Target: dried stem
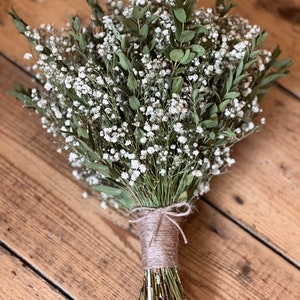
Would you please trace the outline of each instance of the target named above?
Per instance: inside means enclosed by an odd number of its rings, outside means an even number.
[[[172,267],[162,267],[164,268],[149,269],[145,270],[144,275],[143,284],[138,300],[185,300],[183,289],[177,269],[178,268]]]

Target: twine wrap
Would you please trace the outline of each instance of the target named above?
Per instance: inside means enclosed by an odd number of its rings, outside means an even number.
[[[167,267],[178,267],[178,250],[179,232],[182,236],[186,244],[187,240],[183,231],[180,226],[181,219],[192,213],[192,205],[188,203],[178,203],[167,207],[161,208],[152,208],[142,207],[133,209],[132,213],[137,213],[138,217],[136,220],[132,220],[129,222],[137,224],[142,254],[142,265],[144,270]],[[184,212],[179,211],[180,208],[185,208]]]

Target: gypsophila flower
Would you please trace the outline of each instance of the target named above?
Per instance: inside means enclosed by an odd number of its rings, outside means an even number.
[[[64,30],[58,31],[52,26],[44,24],[35,30],[24,24],[24,35],[33,43],[36,54],[31,70],[36,73],[36,78],[43,84],[44,90],[32,89],[30,94],[18,89],[18,95],[25,94],[26,104],[43,114],[42,126],[55,136],[62,136],[63,145],[59,148],[68,151],[70,164],[79,169],[74,176],[101,190],[100,184],[108,185],[113,191],[115,202],[105,201],[115,206],[130,209],[136,205],[145,205],[163,202],[166,206],[176,202],[186,190],[190,201],[208,191],[211,177],[222,173],[235,162],[230,156],[230,149],[236,143],[258,128],[253,119],[261,110],[260,101],[262,94],[272,81],[268,74],[279,74],[276,79],[285,74],[288,62],[277,70],[273,53],[260,47],[265,36],[261,28],[240,17],[221,13],[223,8],[209,9],[195,9],[192,14],[177,11],[177,2],[172,0],[130,0],[128,7],[120,0],[107,2],[107,12],[100,16],[100,10],[93,11],[91,24],[86,27],[82,26],[79,17],[74,17]],[[27,52],[23,58],[33,61],[33,55]],[[183,182],[194,182],[192,191]],[[157,185],[162,178],[166,180],[162,188]],[[127,195],[132,201],[126,201],[119,195]],[[260,124],[266,123],[263,117]],[[183,32],[190,34],[185,38]],[[112,189],[121,189],[120,193]]]

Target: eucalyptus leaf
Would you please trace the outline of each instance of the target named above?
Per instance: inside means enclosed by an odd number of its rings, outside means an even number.
[[[191,41],[195,36],[195,32],[196,31],[186,30],[182,32],[179,37],[178,41],[181,43],[186,43]]]
[[[77,130],[77,134],[79,138],[81,137],[86,138],[90,137],[89,136],[86,128],[80,127],[78,127]]]
[[[225,94],[224,99],[232,99],[236,98],[240,96],[240,93],[238,92],[229,92]]]
[[[146,6],[142,8],[139,12],[137,16],[137,19],[140,19],[144,17],[146,13],[149,9],[150,5],[146,5]]]
[[[125,26],[133,31],[138,32],[138,27],[137,23],[133,21],[133,20],[122,15],[120,15],[116,16],[117,19],[125,25]]]
[[[235,77],[236,75],[236,78],[240,76],[242,74],[244,65],[244,62],[245,61],[241,60],[236,70]]]
[[[213,128],[217,126],[218,126],[218,118],[217,114],[213,114],[210,118],[210,119],[202,121],[201,124],[203,127],[208,128]]]
[[[231,99],[228,99],[219,104],[218,109],[219,112],[224,112],[226,108],[231,101]]]
[[[270,74],[268,75],[260,81],[260,85],[263,86],[265,86],[271,84],[272,82],[277,80],[284,76],[286,74]]]
[[[205,54],[205,52],[206,52],[204,47],[200,45],[194,44],[190,46],[191,50],[197,54],[199,56],[201,56]]]
[[[187,16],[185,10],[182,8],[175,8],[173,11],[175,17],[179,22],[184,23],[187,21]]]
[[[143,38],[147,38],[148,34],[149,28],[148,24],[144,24],[140,30],[139,33]]]
[[[184,51],[181,49],[175,49],[170,52],[170,56],[171,60],[176,61],[174,62],[179,62],[184,56]]]
[[[136,111],[137,110],[140,108],[140,102],[137,97],[133,95],[133,97],[132,95],[129,99],[129,104],[132,109]]]
[[[137,89],[138,85],[138,83],[133,73],[131,71],[128,76],[127,83],[127,85],[130,91],[133,92]]]
[[[236,136],[236,134],[232,131],[228,129],[229,130],[226,130],[222,131],[222,135],[226,136],[230,138],[235,138]]]
[[[99,154],[93,150],[93,149],[88,146],[86,142],[85,142],[81,139],[77,138],[78,143],[79,141],[80,146],[77,146],[76,148],[80,153],[84,153],[89,159],[91,162],[96,161],[98,161],[100,158]]]
[[[182,77],[183,76],[176,76],[178,77],[174,77],[172,81],[172,93],[180,94],[183,86],[184,81]]]
[[[183,62],[187,61],[191,51],[189,50],[191,49],[186,49],[184,55],[180,60],[180,63],[185,63]]]
[[[196,54],[192,52],[191,52],[186,59],[183,59],[179,62],[184,65],[188,64],[195,58]],[[188,48],[187,50],[189,50]]]
[[[119,58],[119,62],[123,69],[128,71],[131,70],[132,70],[132,65],[131,63],[125,54],[120,51],[116,52],[116,54],[117,54]]]
[[[85,166],[98,172],[103,176],[107,178],[111,178],[111,175],[109,167],[108,167],[103,164],[97,162],[97,163],[88,162],[84,162],[84,164]]]
[[[231,90],[233,82],[233,74],[231,70],[229,72],[229,76],[226,81],[226,85],[225,88],[226,86],[226,91],[227,93]]]

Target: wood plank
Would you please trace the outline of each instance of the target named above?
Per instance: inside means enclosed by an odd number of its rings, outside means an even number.
[[[244,224],[254,232],[268,241],[277,249],[294,261],[300,268],[300,208],[299,204],[300,186],[300,144],[299,140],[300,132],[300,103],[275,87],[266,98],[263,107],[267,122],[260,132],[249,137],[236,147],[234,151],[234,156],[237,162],[227,174],[217,177],[212,181],[211,192],[206,196],[220,208]]]
[[[0,113],[0,239],[56,284],[77,299],[135,299],[138,292],[141,273],[140,268],[138,241],[127,224],[125,218],[114,212],[104,217],[96,199],[92,198],[88,200],[80,199],[83,189],[73,180],[66,176],[63,165],[52,161],[63,159],[53,151],[52,140],[44,141],[38,120],[20,108],[20,103],[4,93]],[[199,211],[184,226],[189,242],[187,247],[181,246],[180,266],[188,299],[295,299],[299,299],[300,283],[298,270],[245,232],[204,203],[199,202]],[[28,80],[25,75],[2,59],[1,64],[1,72],[5,72],[6,81],[1,81],[1,89],[6,90],[11,83],[15,81],[16,76]],[[23,135],[31,145],[43,149],[43,155],[33,151],[24,144]],[[125,230],[111,222],[111,218],[116,218]],[[22,121],[23,127],[17,127],[17,133],[14,126]],[[9,115],[10,122],[1,117]]]
[[[299,18],[300,4],[298,0],[289,1],[288,3],[284,0],[271,1],[269,0],[248,0],[241,3],[232,11],[247,19],[253,24],[257,24],[269,32],[268,45],[273,48],[279,43],[283,51],[282,57],[291,57],[293,60],[293,65],[291,69],[291,74],[280,81],[285,87],[300,97],[300,74],[298,71],[300,68],[300,59],[299,55],[300,51],[300,28],[298,18]],[[19,35],[13,26],[9,16],[5,13],[13,6],[20,15],[20,16],[34,27],[38,26],[42,23],[46,23],[55,24],[59,27],[65,24],[68,16],[76,13],[82,16],[84,22],[88,22],[90,13],[85,1],[79,0],[66,0],[62,2],[60,0],[44,1],[34,1],[26,0],[22,1],[14,0],[8,0],[0,3],[0,17],[1,21],[0,28],[0,38],[2,42],[0,46],[0,51],[21,65],[26,67],[26,63],[23,59],[24,52],[28,52],[29,48],[24,38]],[[208,6],[206,7],[214,6],[215,0],[199,1],[198,5]],[[15,46],[17,41],[18,47]],[[101,0],[100,3],[105,3]]]
[[[0,157],[0,187],[0,200],[2,209],[0,239],[13,248],[50,279],[77,299],[135,299],[139,285],[139,260],[137,254],[138,246],[131,234],[113,225],[107,220],[93,218],[94,212],[85,207],[85,201],[72,199],[73,202],[67,201],[63,194],[58,198],[51,194],[48,182],[44,182],[44,188],[37,180],[36,167],[45,168],[41,163],[31,162],[31,168],[18,165],[21,170],[17,169],[13,161]],[[180,265],[182,277],[188,299],[287,299],[298,299],[300,288],[299,274],[296,269],[204,203],[200,203],[198,212],[183,226],[189,241],[188,247],[181,246]],[[65,184],[66,189],[71,190],[69,197],[77,197],[67,180]],[[22,156],[24,161],[28,158],[28,153],[17,155]]]
[[[235,149],[234,154],[237,163],[228,174],[214,179],[212,185],[212,192],[207,197],[220,207],[282,252],[298,264],[300,263],[300,254],[298,245],[300,244],[300,226],[299,222],[300,216],[299,207],[295,207],[300,192],[298,183],[300,179],[299,168],[299,142],[297,143],[299,136],[299,103],[275,87],[266,98],[264,104],[265,115],[268,123],[263,127],[261,132],[250,137]],[[4,124],[14,124],[13,128],[9,125],[1,127],[3,134],[16,141],[20,145],[48,164],[61,171],[64,176],[74,181],[71,175],[71,169],[67,167],[66,157],[56,154],[56,145],[52,144],[49,147],[49,135],[42,130],[36,116],[28,116],[28,112],[21,107],[7,104],[5,110],[0,111],[0,117]],[[3,74],[0,79],[4,81],[3,86],[8,90],[12,80],[29,84],[27,79],[0,59],[0,64]],[[114,222],[126,229],[126,225],[122,219],[115,218]],[[246,203],[242,207],[236,199],[243,199]],[[15,122],[16,115],[21,116],[22,122]],[[24,125],[28,131],[23,132]],[[13,78],[8,74],[15,73]],[[102,211],[106,213],[110,217],[110,212]]]
[[[9,300],[26,299],[35,300],[33,299],[42,300],[62,300],[67,298],[64,297],[51,287],[47,283],[25,266],[17,259],[11,255],[4,249],[0,246],[0,275],[1,281],[0,285],[1,299]]]

